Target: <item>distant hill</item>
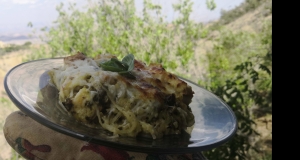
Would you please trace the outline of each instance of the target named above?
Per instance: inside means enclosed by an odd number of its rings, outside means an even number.
[[[272,14],[272,0],[245,0],[245,1],[235,8],[227,11],[225,10],[221,11],[221,16],[219,20],[218,19],[218,24],[222,25],[226,25],[239,19],[250,13],[259,11],[259,15],[256,16],[262,17],[260,16],[266,17]]]
[[[272,0],[246,0],[246,1],[242,3],[242,4],[231,10],[226,11],[222,11],[220,19],[218,21],[210,23],[209,26],[213,28],[217,28],[221,26],[224,26],[229,29],[233,31],[242,31],[259,32],[263,26],[263,24],[267,21],[271,21],[272,19]]]
[[[272,22],[272,1],[270,0],[264,0],[264,3],[262,3],[254,9],[249,11],[242,15],[237,17],[231,21],[227,24],[226,23],[226,27],[234,31],[235,30],[247,31],[254,32],[260,32],[262,28],[266,22]],[[222,21],[222,16],[221,19]]]
[[[32,37],[25,35],[0,35],[0,48],[2,47],[1,43],[10,44],[14,44],[21,45],[27,42],[31,42],[37,44],[38,44],[42,43],[40,39],[37,37]]]
[[[30,39],[30,37],[24,35],[12,36],[2,36],[4,35],[0,36],[0,41],[4,41],[5,43],[5,41],[20,40]]]

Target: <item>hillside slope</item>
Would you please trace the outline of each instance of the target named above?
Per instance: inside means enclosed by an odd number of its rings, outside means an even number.
[[[217,39],[221,38],[220,35],[221,34],[219,29],[222,28],[222,30],[232,31],[233,33],[245,31],[245,32],[250,33],[257,34],[261,32],[266,23],[272,23],[272,0],[266,0],[266,2],[262,4],[254,10],[248,12],[236,18],[232,18],[232,20],[225,20],[230,22],[223,26],[220,22],[225,21],[221,19],[217,21],[211,22],[205,25],[204,29],[208,31],[208,35],[204,38],[199,41],[196,50],[196,54],[193,56],[197,63],[189,65],[191,66],[189,72],[191,73],[190,78],[193,82],[198,82],[198,80],[205,80],[203,75],[208,74],[207,71],[208,64],[207,53],[211,53]]]
[[[244,31],[253,32],[253,33],[261,31],[262,28],[266,22],[271,22],[272,20],[272,1],[268,0],[268,1],[264,3],[254,10],[247,13],[236,19],[225,26],[227,28],[233,31]]]

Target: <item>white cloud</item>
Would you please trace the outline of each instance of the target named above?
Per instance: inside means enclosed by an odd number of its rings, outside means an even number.
[[[13,3],[18,4],[33,4],[37,3],[38,0],[12,0]]]

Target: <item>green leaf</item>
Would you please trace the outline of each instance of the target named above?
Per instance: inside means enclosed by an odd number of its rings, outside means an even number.
[[[128,78],[135,79],[135,76],[130,72],[133,70],[134,66],[134,56],[131,54],[130,54],[126,56],[122,59],[122,62],[120,61],[116,58],[111,58],[111,60],[100,64],[98,65],[101,67],[105,70],[108,71],[117,72],[121,75]]]
[[[100,64],[100,68],[101,67],[105,70],[107,71],[118,72],[126,71],[127,70],[122,67],[120,67],[120,66],[117,62],[113,60],[113,57],[112,60],[105,62]]]
[[[128,70],[128,66],[125,64],[121,62],[117,59],[115,58],[111,58],[111,61],[117,66],[124,71],[127,71]]]
[[[132,71],[134,67],[134,55],[133,54],[129,54],[127,55],[122,59],[122,63],[126,66],[128,71]]]
[[[259,67],[261,69],[264,71],[265,71],[270,75],[271,75],[271,71],[269,70],[267,66],[261,64]]]

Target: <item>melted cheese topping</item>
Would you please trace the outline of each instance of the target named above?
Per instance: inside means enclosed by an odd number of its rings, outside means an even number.
[[[86,124],[90,124],[99,125],[116,135],[134,137],[140,134],[151,135],[153,139],[159,138],[165,135],[174,134],[180,134],[182,130],[194,124],[194,117],[189,106],[188,106],[193,96],[193,92],[187,84],[174,75],[168,72],[159,64],[151,64],[147,66],[142,62],[135,60],[134,65],[134,69],[132,73],[137,79],[129,79],[120,75],[116,72],[104,71],[98,64],[109,60],[115,56],[108,54],[103,54],[99,55],[93,59],[89,58],[79,52],[78,54],[64,58],[64,66],[50,70],[49,73],[52,83],[56,86],[59,91],[59,101],[62,107],[74,116],[77,120]]]

